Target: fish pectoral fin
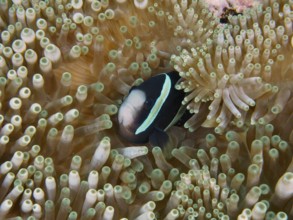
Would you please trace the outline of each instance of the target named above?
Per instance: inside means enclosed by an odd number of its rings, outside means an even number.
[[[168,126],[164,129],[164,131],[168,130],[168,129],[177,123],[184,114],[186,111],[186,106],[184,105],[182,105],[179,109],[175,116]]]
[[[150,135],[149,140],[150,143],[153,147],[158,146],[162,148],[166,145],[169,139],[169,135],[168,137],[167,133],[160,129],[155,127],[154,130],[154,132]]]
[[[178,121],[173,125],[178,126],[183,126],[187,120],[191,118],[193,115],[194,114],[190,113],[187,109],[181,116]]]

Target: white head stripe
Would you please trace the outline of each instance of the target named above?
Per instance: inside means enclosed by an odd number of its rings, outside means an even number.
[[[166,76],[165,79],[160,95],[157,99],[154,105],[146,119],[144,121],[135,132],[136,135],[140,133],[145,131],[153,122],[156,118],[161,108],[165,102],[170,92],[171,88],[171,80],[169,76],[165,74],[164,75]]]
[[[140,90],[135,90],[131,91],[127,98],[124,101],[120,108],[118,113],[118,117],[119,123],[123,125],[125,127],[129,126],[134,123],[137,112],[141,109],[145,101],[146,97],[144,92]]]

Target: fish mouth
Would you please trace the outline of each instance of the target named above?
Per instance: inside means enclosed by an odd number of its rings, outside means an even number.
[[[135,124],[132,124],[125,126],[123,124],[119,124],[118,132],[120,137],[124,140],[133,144],[144,144],[148,142],[148,136],[146,133],[137,135],[135,133],[136,128]]]
[[[135,135],[134,130],[129,127],[119,127],[119,134],[124,140],[134,144],[140,144],[147,143],[149,139],[143,138],[140,136]]]
[[[126,103],[122,106],[121,106],[118,114],[118,118],[119,124],[125,127],[130,125],[134,123],[135,119],[135,115],[136,110],[133,106],[127,103]]]

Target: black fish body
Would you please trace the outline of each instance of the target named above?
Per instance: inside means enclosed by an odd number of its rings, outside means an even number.
[[[178,117],[178,113],[182,107],[181,103],[185,95],[183,91],[176,90],[175,86],[180,78],[178,72],[174,71],[173,72],[165,73],[154,76],[144,82],[140,85],[132,88],[120,107],[118,114],[119,127],[119,131],[122,137],[130,142],[135,143],[158,142],[154,144],[159,144],[162,142],[158,140],[164,135],[163,139],[166,139],[166,135],[164,131],[172,124],[176,123],[176,117]]]

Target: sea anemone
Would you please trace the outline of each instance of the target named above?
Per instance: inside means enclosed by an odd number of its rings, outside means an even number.
[[[292,21],[290,16],[291,6],[289,1],[274,2],[265,2],[255,7],[246,9],[240,15],[228,16],[228,24],[220,24],[213,30],[213,36],[209,38],[198,47],[190,45],[187,49],[183,49],[179,55],[172,55],[171,59],[175,68],[185,80],[178,85],[178,89],[182,89],[188,94],[182,104],[186,104],[190,112],[197,114],[202,104],[208,104],[209,112],[203,125],[207,127],[215,127],[215,133],[223,133],[228,126],[232,124],[240,128],[258,123],[265,124],[273,120],[284,108],[291,96],[292,86],[292,78],[290,74],[292,70],[292,46],[290,42],[292,35]],[[184,125],[189,129],[194,130],[196,115]]]
[[[262,4],[238,1],[234,4],[225,3],[219,8],[200,0],[187,1],[109,0],[73,1],[1,0],[0,5],[0,181],[0,219],[15,219],[208,219],[285,219],[292,216],[293,188],[293,173],[292,146],[293,142],[292,87],[292,1],[266,1]],[[182,104],[194,115],[185,123],[185,128],[173,127],[167,132],[171,140],[165,148],[133,145],[120,139],[116,127],[116,113],[124,97],[132,86],[140,83],[151,76],[172,69],[177,70],[182,78],[176,88],[186,91],[186,97]],[[227,23],[221,23],[221,11],[226,4],[236,10],[236,14],[227,15]]]

